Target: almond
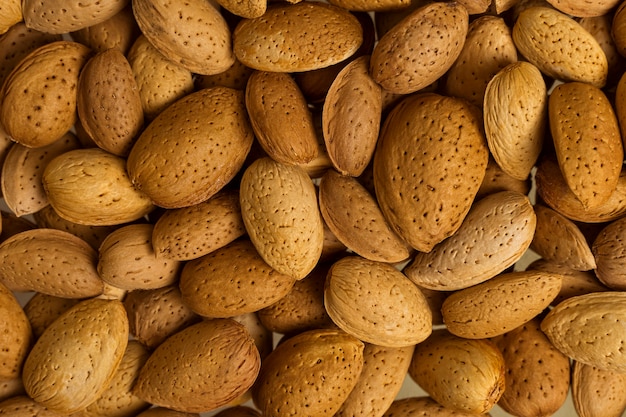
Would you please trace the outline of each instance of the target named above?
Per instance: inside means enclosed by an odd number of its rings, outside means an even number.
[[[232,66],[226,70],[218,74],[210,75],[196,75],[194,78],[194,82],[197,89],[209,88],[218,86],[222,86],[244,91],[246,88],[249,77],[256,71],[241,63],[240,61],[236,59]]]
[[[608,64],[607,57],[596,39],[571,17],[553,8],[540,6],[533,6],[527,8],[520,13],[513,27],[512,34],[514,42],[520,54],[524,56],[528,61],[539,68],[541,72],[553,78],[565,81],[576,81],[585,82],[597,87],[601,87],[605,85],[608,73]]]
[[[3,284],[13,291],[35,291],[68,298],[83,298],[99,295],[103,289],[103,284],[96,271],[97,253],[83,240],[67,232],[53,229],[35,229],[18,233],[0,244],[0,274]]]
[[[0,359],[2,366],[0,369],[0,380],[5,380],[18,378],[21,374],[22,366],[30,350],[33,339],[32,328],[28,318],[14,294],[4,285],[0,284],[0,313],[5,318],[0,325],[0,332],[3,336],[0,346]]]
[[[300,2],[295,4],[272,5],[262,16],[252,19],[245,19],[238,23],[233,33],[233,48],[236,56],[244,65],[257,70],[273,72],[299,72],[322,68],[341,62],[355,53],[363,41],[362,28],[357,18],[342,8],[319,2]],[[300,39],[307,39],[302,43]]]
[[[504,172],[516,179],[521,180],[527,179],[540,154],[543,144],[547,122],[548,100],[546,84],[540,71],[532,64],[524,61],[520,61],[507,66],[494,75],[487,85],[485,92],[483,108],[485,132],[489,148],[494,159]]]
[[[27,398],[22,382],[21,376],[10,379],[3,379],[0,383],[0,411],[4,405],[8,403],[4,403],[5,400],[20,396]]]
[[[216,0],[217,3],[226,10],[237,16],[250,19],[262,16],[266,12],[267,6],[267,0]]]
[[[188,305],[195,313],[205,317],[232,317],[238,315],[257,311],[278,301],[290,291],[295,281],[291,276],[277,272],[266,263],[248,239],[239,240],[200,258],[186,262],[182,271],[179,284],[184,303]]]
[[[69,131],[76,119],[77,86],[79,73],[88,58],[90,51],[86,46],[71,41],[56,41],[40,47],[31,53],[18,64],[7,77],[0,91],[0,122],[8,134],[16,141],[28,147],[38,147],[52,143]]]
[[[626,3],[620,2],[614,13],[612,17],[611,35],[615,43],[617,49],[620,55],[626,56],[626,13],[623,12],[626,11]]]
[[[447,408],[468,413],[479,414],[488,412],[493,408],[503,394],[505,386],[505,364],[503,356],[495,344],[487,339],[477,340],[470,340],[455,336],[443,329],[435,330],[427,340],[417,345],[409,368],[408,373],[415,382],[438,403]]]
[[[299,165],[309,163],[317,156],[318,148],[316,134],[312,116],[309,110],[305,99],[297,84],[289,74],[272,72],[256,71],[249,77],[245,93],[246,108],[257,139],[262,147],[270,157],[281,163]]]
[[[59,297],[41,293],[35,293],[24,306],[24,312],[29,320],[34,338],[38,339],[48,326],[65,312],[81,301],[77,299]]]
[[[68,3],[62,0],[55,0],[42,2],[35,0],[23,0],[22,4],[24,20],[28,27],[47,33],[62,34],[73,31],[99,23],[109,18],[117,13],[125,7],[129,0],[110,0],[102,2],[97,1],[82,3]]]
[[[261,417],[261,413],[252,408],[244,406],[237,406],[225,409],[215,415],[215,417]]]
[[[626,276],[624,272],[625,265],[623,259],[624,253],[626,249],[625,239],[626,235],[626,219],[622,218],[614,221],[603,229],[593,243],[592,249],[597,265],[595,272],[597,277],[602,283],[611,288],[617,290],[626,290]]]
[[[19,0],[9,0],[0,7],[0,35],[4,34],[14,25],[18,23],[23,20],[22,2]]]
[[[145,194],[133,187],[125,168],[126,160],[99,148],[71,150],[58,156],[48,163],[44,171],[42,179],[49,203],[60,216],[74,223],[97,226],[114,226],[139,219],[154,209],[152,202]]]
[[[590,365],[586,365],[582,363],[575,361],[572,368],[572,397],[575,410],[580,417],[621,417],[626,409],[626,397],[623,392],[626,390],[626,374],[609,370],[602,370]]]
[[[194,0],[178,1],[175,6],[164,0],[133,0],[133,13],[141,31],[155,48],[170,60],[182,66],[192,72],[200,74],[217,74],[227,69],[234,63],[234,56],[232,48],[231,33],[226,21],[219,11],[209,2],[201,0]]]
[[[605,0],[585,1],[585,2],[578,0],[547,0],[556,9],[568,15],[579,17],[590,17],[606,15],[613,11],[613,10],[620,2],[620,0]]]
[[[618,52],[616,44],[611,34],[613,17],[615,13],[611,12],[602,15],[585,17],[577,19],[578,23],[594,37],[598,42],[606,55],[608,64],[608,68],[607,85],[614,86],[622,75],[626,59]]]
[[[353,11],[374,12],[382,12],[386,11],[406,8],[411,2],[406,0],[332,0],[330,3],[342,8]]]
[[[168,409],[163,407],[153,407],[137,415],[136,417],[199,417],[199,413],[186,413]]]
[[[504,273],[480,284],[455,292],[447,297],[442,306],[443,320],[450,332],[458,336],[470,339],[480,339],[498,336],[514,329],[531,320],[549,306],[559,293],[562,277],[557,274],[551,274],[540,271],[522,271],[516,272]]]
[[[242,92],[224,87],[215,87],[190,94],[171,105],[149,124],[136,141],[128,156],[127,165],[128,174],[134,186],[151,198],[155,205],[165,208],[178,208],[190,206],[207,200],[230,182],[242,166],[251,147],[254,135],[246,114]]]
[[[382,36],[372,52],[370,67],[370,73],[373,79],[389,92],[407,94],[423,89],[437,80],[448,71],[459,56],[464,45],[468,29],[469,17],[467,9],[459,3],[455,2],[450,3],[437,1],[417,8]]]
[[[395,400],[386,412],[385,411],[384,417],[409,417],[422,414],[425,417],[467,417],[476,416],[476,414],[455,410],[442,406],[430,397],[408,397]],[[487,416],[491,414],[480,414]]]
[[[320,258],[323,244],[323,224],[317,201],[315,186],[304,170],[296,166],[285,165],[266,157],[254,161],[243,173],[240,188],[240,201],[243,220],[250,239],[265,262],[279,272],[300,280],[311,272]]]
[[[363,367],[363,356],[364,344],[356,338],[338,330],[311,330],[292,337],[279,344],[263,363],[253,391],[254,404],[262,411],[264,416],[271,417],[282,415],[312,415],[322,417],[335,415],[356,384]]]
[[[184,412],[207,412],[225,405],[250,388],[258,375],[260,364],[259,353],[251,337],[243,326],[231,319],[214,319],[195,324],[171,336],[156,348],[142,368],[132,392],[142,399],[155,405],[165,407]]]
[[[524,195],[528,195],[531,189],[531,178],[529,177],[525,180],[519,180],[509,175],[496,163],[494,159],[490,157],[487,166],[485,176],[477,193],[475,200],[477,200],[487,195],[496,193],[502,191],[514,191]]]
[[[128,319],[120,301],[93,298],[79,303],[68,310],[48,327],[34,345],[25,362],[23,370],[24,385],[29,396],[42,405],[54,411],[67,414],[82,410],[99,398],[109,384],[120,364],[128,343]]]
[[[429,252],[435,245],[451,235],[459,228],[471,205],[485,174],[489,153],[484,136],[480,115],[475,108],[463,100],[431,93],[423,93],[404,98],[390,113],[383,125],[374,158],[374,181],[376,196],[383,214],[394,230],[418,251]]]
[[[536,216],[528,197],[513,191],[503,191],[485,197],[475,203],[459,229],[453,236],[438,245],[429,253],[418,253],[410,264],[404,269],[404,273],[419,286],[437,290],[456,290],[466,288],[487,281],[516,263],[524,254],[532,241],[536,225]],[[479,236],[489,236],[489,239],[483,239]]]
[[[99,23],[78,30],[71,33],[72,39],[84,44],[98,52],[103,52],[109,49],[116,49],[126,55],[134,42],[141,33],[133,15],[132,8],[132,2],[129,2],[127,6],[111,17]]]
[[[4,211],[0,211],[0,219],[1,223],[0,230],[1,230],[0,237],[0,243],[12,236],[18,233],[36,228],[37,226],[28,219],[23,217],[17,217],[12,213]]]
[[[623,345],[626,337],[626,331],[622,323],[626,318],[624,317],[626,309],[626,293],[617,291],[607,291],[582,295],[566,299],[553,308],[542,321],[541,328],[556,348],[574,360],[602,369],[622,372],[626,370],[626,363]],[[610,304],[611,308],[607,309]]]
[[[0,415],[10,415],[16,417],[30,417],[34,416],[45,417],[59,417],[64,415],[48,409],[42,405],[25,395],[18,395],[0,402]]]

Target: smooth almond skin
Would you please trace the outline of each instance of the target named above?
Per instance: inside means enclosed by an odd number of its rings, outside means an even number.
[[[576,81],[585,82],[597,87],[604,87],[608,74],[608,63],[606,55],[595,38],[583,28],[571,17],[552,8],[541,6],[532,6],[521,12],[513,27],[512,36],[518,50],[528,61],[536,66],[545,74],[553,78],[565,81]]]
[[[132,392],[138,397],[155,405],[183,412],[207,412],[227,404],[250,388],[258,375],[260,366],[259,352],[244,326],[231,319],[214,319],[195,324],[171,336],[154,351],[141,370]]]
[[[228,190],[222,190],[208,200],[193,206],[177,209],[166,210],[155,223],[152,235],[152,244],[157,257],[160,257],[182,261],[196,259],[225,246],[246,233],[241,214],[238,191]]]
[[[289,415],[313,415],[321,417],[332,416],[337,412],[357,382],[362,370],[364,343],[340,330],[327,330],[317,329],[301,333],[286,340],[277,346],[264,361],[253,391],[254,404],[262,411],[263,416],[274,417]]]
[[[334,323],[348,333],[366,342],[388,347],[405,347],[414,345],[426,339],[432,333],[432,315],[426,299],[419,289],[399,271],[390,265],[365,259],[357,256],[348,256],[334,263],[328,273],[324,294],[324,302],[328,313]]]
[[[597,266],[595,270],[595,274],[600,281],[607,286],[613,289],[622,291],[626,289],[626,276],[624,272],[624,264],[623,257],[626,250],[625,240],[626,232],[626,220],[620,219],[611,223],[604,228],[593,242],[592,249]]]
[[[98,399],[113,377],[121,362],[128,343],[129,327],[125,311],[121,302],[114,300],[105,300],[93,298],[81,302],[67,311],[49,326],[35,344],[27,357],[23,370],[23,378],[25,389],[29,396],[39,403],[54,411],[67,414],[81,410]]]
[[[335,170],[330,170],[321,178],[319,186],[319,203],[321,213],[326,224],[337,238],[352,251],[364,258],[376,261],[393,263],[407,260],[411,253],[411,249],[402,238],[395,233],[387,223],[374,197],[355,178],[339,174]],[[359,206],[354,206],[357,201]]]
[[[97,296],[103,291],[103,284],[96,271],[97,253],[83,240],[67,232],[53,229],[34,229],[19,233],[5,240],[0,246],[0,275],[3,284],[13,291],[34,291],[69,298],[83,298]]]
[[[148,125],[136,141],[127,159],[127,168],[129,177],[133,185],[144,193],[158,206],[165,208],[178,208],[190,206],[207,200],[229,183],[241,168],[251,148],[254,135],[247,116],[242,92],[224,87],[217,87],[198,91],[186,96],[170,106]]]
[[[489,154],[482,128],[482,121],[475,108],[463,100],[431,93],[424,93],[406,97],[393,109],[385,120],[374,156],[374,184],[379,205],[385,217],[395,232],[406,240],[416,250],[429,253],[436,244],[453,234],[460,226],[468,212],[485,174]]]
[[[474,204],[462,225],[453,236],[438,245],[429,253],[418,253],[410,264],[404,269],[404,273],[419,286],[435,290],[457,290],[470,287],[492,278],[517,262],[530,246],[536,226],[536,216],[528,197],[513,191],[503,191],[485,197]],[[490,239],[477,240],[477,236],[490,236]],[[451,252],[458,256],[451,257]]]
[[[126,156],[131,148],[144,123],[144,115],[139,90],[129,63],[122,52],[116,49],[110,49],[91,57],[82,70],[79,78],[77,108],[78,114],[83,128],[95,143],[101,148],[118,156]]]
[[[487,339],[477,340],[470,340],[455,336],[443,329],[435,330],[428,339],[415,347],[413,358],[408,371],[411,378],[427,393],[436,401],[445,407],[455,410],[469,413],[478,414],[489,412],[495,405],[503,394],[505,386],[505,365],[503,356],[495,344]]]
[[[541,324],[541,329],[555,346],[559,350],[572,359],[601,369],[622,372],[626,372],[626,361],[622,346],[626,337],[626,332],[622,324],[625,319],[626,305],[626,293],[619,291],[592,293],[569,298],[557,305],[546,315]],[[609,304],[611,309],[607,310]]]
[[[470,417],[478,415],[476,414],[455,410],[442,406],[430,397],[424,397],[409,397],[395,400],[384,414],[383,417],[409,417],[417,415],[427,417]],[[481,414],[480,415],[488,416],[491,414]]]
[[[243,221],[250,239],[265,262],[279,272],[300,279],[304,278],[315,266],[320,258],[323,246],[324,229],[321,215],[319,211],[315,186],[304,170],[296,166],[285,165],[266,157],[254,161],[243,173],[240,186],[240,201]]]
[[[537,218],[537,224],[535,233],[530,248],[538,254],[544,259],[565,265],[573,269],[583,271],[592,270],[596,268],[596,262],[590,246],[585,237],[576,224],[552,209],[540,204],[536,204],[534,208]]]
[[[184,302],[195,312],[201,316],[214,318],[234,316],[257,311],[278,301],[290,291],[295,281],[291,276],[277,272],[265,262],[248,239],[241,239],[198,259],[186,262],[181,274],[179,285]]]
[[[155,48],[169,59],[194,73],[203,74],[217,74],[227,69],[233,64],[235,59],[232,48],[231,33],[226,21],[219,11],[209,2],[197,0],[178,2],[174,8],[168,1],[132,0],[134,16],[141,31]]]
[[[399,94],[408,94],[423,89],[437,80],[449,70],[460,54],[468,31],[469,17],[467,9],[459,3],[434,2],[416,9],[381,37],[373,50],[370,63],[370,75],[384,90]]]
[[[540,330],[540,318],[538,317],[515,329],[493,339],[497,346],[502,351],[506,366],[505,391],[497,404],[512,415],[524,417],[550,416],[557,412],[564,404],[568,395],[570,384],[570,359],[557,350]]]
[[[369,76],[369,56],[363,56],[346,65],[339,73],[331,84],[324,101],[322,112],[322,127],[324,140],[329,156],[336,170],[342,174],[356,177],[361,175],[372,158],[378,138],[381,123],[382,103],[382,92],[380,86]]]
[[[7,77],[0,91],[1,106],[0,111],[0,122],[8,134],[16,141],[28,147],[40,147],[54,142],[70,130],[76,120],[77,88],[79,73],[89,56],[90,52],[89,48],[76,42],[58,41],[40,47],[23,59]]]
[[[96,226],[113,226],[138,220],[153,210],[154,206],[148,196],[133,187],[125,168],[126,161],[122,158],[97,148],[71,150],[56,157],[46,166],[42,178],[43,184],[50,204],[59,215],[69,221],[80,224]]]
[[[0,381],[18,378],[21,374],[22,366],[29,352],[34,338],[31,325],[26,314],[14,294],[4,285],[0,284],[0,314],[5,318],[0,325],[0,333],[3,335],[0,347],[0,361],[3,365],[0,369]]]
[[[242,20],[236,27],[233,33],[233,49],[238,60],[245,65],[256,70],[272,72],[302,72],[327,67],[345,60],[355,53],[363,41],[363,31],[358,19],[342,8],[319,2],[301,2],[294,4],[276,5],[269,7],[265,14],[257,18]],[[301,43],[300,39],[307,39]]]
[[[548,102],[547,89],[543,76],[537,67],[525,61],[520,61],[508,65],[493,76],[486,87],[483,105],[485,134],[489,148],[494,159],[504,172],[519,180],[527,179],[540,154],[543,144],[547,120]]]
[[[27,26],[42,32],[57,34],[62,34],[70,32],[97,24],[111,17],[120,11],[128,4],[129,0],[90,1],[77,3],[69,3],[63,0],[55,0],[43,2],[34,0],[24,0],[22,4],[24,19]]]
[[[539,314],[550,305],[559,293],[561,286],[562,277],[557,274],[550,274],[539,271],[522,271],[502,274],[480,284],[455,292],[447,297],[442,306],[443,321],[450,332],[458,336],[470,339],[480,339],[498,336],[519,327]]]
[[[318,141],[312,116],[305,98],[292,76],[286,73],[256,71],[249,77],[245,91],[245,101],[250,121],[260,145],[270,157],[279,162],[287,164],[300,165],[310,162],[317,157],[318,149]]]
[[[614,371],[604,370],[575,361],[572,367],[572,397],[575,410],[580,417],[621,417],[626,409],[626,397],[624,393],[626,390],[626,374]]]
[[[569,187],[586,208],[595,208],[607,202],[617,187],[624,157],[624,153],[618,120],[609,99],[602,90],[589,84],[578,82],[560,84],[552,91],[549,101],[549,123],[560,168]]]

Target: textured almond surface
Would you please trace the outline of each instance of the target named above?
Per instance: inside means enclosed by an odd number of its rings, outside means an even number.
[[[431,398],[423,396],[425,397],[409,397],[395,400],[385,413],[383,417],[409,417],[413,416],[434,417],[465,417],[476,416],[477,414],[450,409],[441,405]],[[487,416],[488,414],[480,414]]]
[[[403,271],[415,283],[426,288],[438,290],[455,290],[469,287],[489,279],[511,266],[521,258],[532,241],[536,225],[536,216],[528,197],[513,191],[503,191],[483,198],[476,203],[457,232],[447,240],[438,245],[429,253],[417,253],[413,260]],[[489,240],[483,237],[490,236]]]
[[[566,14],[578,17],[584,17],[601,16],[610,13],[614,7],[621,3],[619,0],[598,0],[592,1],[570,0],[550,0],[549,3],[557,9]]]
[[[103,1],[91,0],[80,2],[67,2],[63,0],[40,1],[36,0],[24,0],[22,4],[24,19],[27,26],[42,32],[62,34],[73,31],[99,23],[114,15],[121,10],[128,4],[128,0],[113,0]]]
[[[22,366],[31,346],[33,339],[33,334],[31,325],[28,317],[15,296],[5,285],[0,284],[0,314],[5,318],[0,325],[0,332],[3,336],[0,343],[0,361],[3,365],[0,369],[0,380],[6,380],[18,378],[20,376]]]
[[[39,338],[46,328],[55,320],[70,308],[77,304],[81,300],[75,299],[58,297],[42,293],[35,293],[24,306],[24,311],[31,325],[32,331],[35,338]]]
[[[173,410],[162,407],[153,407],[137,415],[137,417],[199,417],[199,413],[187,413]]]
[[[626,220],[620,219],[611,223],[603,229],[593,243],[592,248],[597,265],[595,271],[596,275],[600,281],[612,289],[621,290],[626,289],[626,279],[624,259],[624,254],[626,251]]]
[[[24,385],[29,396],[39,403],[52,410],[68,414],[84,408],[96,400],[107,387],[119,366],[128,343],[128,319],[120,301],[93,298],[79,303],[66,312],[47,328],[30,351],[23,368],[23,377]]]
[[[576,411],[580,417],[620,417],[626,409],[626,374],[614,371],[606,370],[602,370],[590,365],[586,365],[575,361],[572,368],[572,393],[573,403]]]
[[[496,163],[494,159],[490,157],[484,177],[480,187],[476,195],[476,200],[477,200],[487,195],[502,191],[515,191],[526,196],[530,192],[531,186],[530,176],[527,180],[519,180],[509,175]]]
[[[0,34],[6,33],[11,27],[19,22],[23,19],[22,6],[21,0],[9,0],[0,7]]]
[[[99,52],[103,52],[109,49],[116,49],[126,55],[135,40],[141,33],[135,20],[132,10],[132,2],[129,2],[126,7],[111,17],[99,23],[72,32],[73,39],[88,46],[95,51]]]
[[[344,9],[320,2],[300,2],[296,4],[273,5],[263,16],[252,19],[244,19],[238,24],[233,33],[233,48],[236,56],[244,65],[258,70],[274,72],[298,72],[327,67],[344,60],[356,52],[363,40],[362,28],[358,20]],[[299,39],[307,39],[300,43]]]
[[[53,411],[38,403],[26,395],[20,394],[0,402],[0,415],[10,415],[16,417],[28,417],[32,416],[45,417],[58,417],[64,415]]]
[[[423,93],[404,98],[390,113],[383,126],[374,157],[374,183],[380,208],[393,229],[415,249],[425,252],[431,251],[435,245],[451,235],[459,228],[471,205],[485,174],[488,158],[488,150],[482,129],[482,120],[473,107],[465,101],[432,93]]]

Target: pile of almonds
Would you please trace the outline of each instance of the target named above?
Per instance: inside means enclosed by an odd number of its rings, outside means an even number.
[[[369,417],[464,416],[503,413],[521,417],[550,416],[563,410],[569,397],[580,417],[618,417],[626,410],[626,171],[623,166],[626,137],[626,1],[610,0],[286,0],[2,0],[0,9],[0,181],[2,197],[0,257],[0,416],[153,417],[365,416]],[[399,396],[407,377],[428,395]]]

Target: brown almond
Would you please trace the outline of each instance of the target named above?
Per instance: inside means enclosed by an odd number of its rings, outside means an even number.
[[[117,13],[125,7],[128,2],[127,0],[111,0],[103,2],[98,1],[82,3],[68,3],[63,0],[55,0],[42,2],[35,0],[23,0],[22,4],[24,20],[28,27],[47,33],[62,34],[66,33],[97,24],[109,18]]]
[[[476,414],[455,410],[442,406],[430,397],[408,397],[395,400],[385,413],[383,417],[410,417],[416,415],[422,415],[425,417],[467,417],[476,416]],[[481,415],[487,416],[491,414],[482,414]]]
[[[370,64],[370,73],[373,79],[389,92],[407,94],[423,89],[445,74],[451,67],[460,54],[468,31],[469,17],[467,9],[458,2],[444,2],[436,1],[417,8],[382,36],[372,52]]]
[[[247,116],[242,92],[224,87],[215,87],[198,91],[186,96],[170,106],[148,125],[133,145],[127,160],[127,170],[133,186],[144,193],[158,206],[165,208],[178,208],[190,206],[207,200],[229,183],[241,168],[252,145],[254,135]]]
[[[385,217],[395,232],[406,240],[411,246],[419,251],[428,252],[438,243],[450,236],[458,229],[469,210],[485,174],[489,154],[482,128],[482,120],[476,108],[461,99],[430,93],[408,96],[395,106],[384,122],[374,157],[374,183],[378,202]]]
[[[99,295],[103,289],[102,281],[96,272],[97,252],[83,240],[67,232],[53,229],[35,229],[18,233],[0,244],[0,275],[3,284],[13,291],[35,291],[68,298],[85,298]]]
[[[614,221],[604,228],[593,242],[592,249],[596,264],[595,274],[600,281],[607,286],[613,289],[622,291],[626,289],[626,283],[625,264],[623,259],[626,248],[626,219],[622,218]]]
[[[265,262],[279,272],[300,279],[304,278],[315,266],[320,258],[323,244],[323,224],[317,201],[316,189],[312,181],[303,169],[297,166],[285,165],[266,157],[254,161],[243,173],[240,188],[240,199],[243,221],[251,241]]]
[[[132,8],[132,2],[129,2],[127,6],[111,17],[99,23],[78,30],[71,33],[72,39],[84,44],[98,52],[103,52],[109,49],[116,49],[126,55],[136,39],[141,33],[133,15]]]
[[[295,4],[273,5],[260,17],[240,21],[233,32],[233,47],[235,55],[244,65],[257,70],[273,72],[298,72],[324,68],[342,61],[354,54],[360,46],[363,40],[362,28],[357,18],[343,8],[319,2],[300,2]],[[307,42],[300,42],[299,39],[307,39]]]
[[[38,403],[26,395],[18,395],[0,402],[0,415],[9,415],[15,417],[59,417],[65,415],[53,411]]]
[[[229,68],[235,60],[232,48],[231,33],[226,21],[218,9],[208,2],[201,0],[190,0],[180,3],[175,7],[171,7],[169,1],[133,0],[133,9],[135,18],[143,34],[150,42],[158,50],[167,58],[194,73],[203,74],[217,74]]]
[[[411,253],[409,246],[391,228],[386,221],[375,199],[355,178],[342,175],[333,170],[329,170],[321,179],[319,186],[319,200],[320,210],[326,224],[337,238],[349,249],[360,256],[370,260],[390,263],[405,261]],[[355,202],[359,203],[355,207]]]
[[[0,92],[0,122],[8,134],[16,141],[28,147],[40,147],[54,142],[70,130],[76,119],[77,84],[80,70],[88,58],[90,51],[85,45],[69,41],[56,41],[37,48],[20,62],[7,77]]]
[[[626,390],[626,374],[619,372],[608,370],[602,370],[593,366],[574,361],[572,369],[572,396],[574,408],[577,413],[580,417],[621,417],[626,409],[626,395],[623,394]]]
[[[411,2],[406,0],[331,0],[330,3],[342,8],[353,11],[372,12],[381,12],[407,8]]]
[[[21,217],[17,217],[12,213],[0,210],[0,219],[1,223],[0,230],[1,230],[0,237],[0,243],[12,236],[18,233],[36,228],[37,226],[27,218]]]
[[[36,342],[24,363],[23,378],[25,388],[29,396],[42,405],[54,411],[67,414],[82,410],[99,398],[109,384],[120,364],[128,343],[128,320],[121,302],[114,300],[104,300],[94,298],[80,302],[68,310],[50,325]]]
[[[229,12],[236,16],[249,19],[260,17],[267,11],[267,0],[216,0],[216,3]]]
[[[49,203],[60,216],[74,223],[97,226],[114,226],[140,219],[154,209],[152,202],[146,195],[134,187],[126,171],[126,160],[99,148],[71,150],[56,157],[45,167],[42,179]]]
[[[626,13],[624,13],[626,10],[626,3],[621,2],[616,9],[612,17],[611,32],[611,36],[615,43],[617,49],[620,55],[626,56]]]
[[[546,416],[555,414],[564,405],[568,395],[570,384],[570,359],[556,349],[540,329],[540,319],[536,318],[502,335],[492,339],[498,347],[502,351],[506,367],[505,390],[497,405],[512,415],[523,417]]]
[[[592,17],[610,14],[617,5],[622,2],[619,0],[599,0],[591,1],[569,0],[547,0],[556,9],[564,13],[565,14],[577,17]]]
[[[0,368],[0,380],[6,380],[18,378],[21,374],[22,366],[30,350],[33,339],[32,328],[28,318],[15,295],[4,285],[0,284],[0,313],[4,319],[0,325],[0,332],[3,336],[0,345],[0,360],[2,364]]]
[[[199,413],[189,413],[181,412],[173,410],[163,407],[153,407],[137,415],[136,417],[199,417]]]
[[[251,387],[259,372],[260,362],[259,353],[250,335],[242,325],[231,319],[215,319],[201,322],[186,328],[173,335],[157,347],[142,368],[132,392],[140,398],[155,405],[165,407],[184,412],[207,412],[223,406],[243,393]]]
[[[586,30],[597,40],[604,52],[607,58],[608,66],[607,85],[614,86],[623,74],[626,61],[624,57],[618,52],[616,44],[611,34],[613,17],[615,13],[611,12],[596,16],[585,17],[577,19],[578,23]]]
[[[196,89],[211,88],[211,87],[222,86],[244,91],[245,91],[249,77],[256,71],[241,63],[240,61],[236,59],[232,66],[226,70],[218,74],[210,75],[196,75],[194,78],[194,82]]]
[[[23,385],[21,375],[20,377],[9,379],[4,379],[0,381],[0,404],[6,400],[9,399],[20,396],[26,397],[25,392]],[[0,410],[0,415],[2,412]]]
[[[514,329],[529,321],[546,309],[559,293],[562,279],[560,275],[531,270],[506,273],[502,274],[477,285],[455,292],[447,297],[442,306],[443,321],[450,332],[458,336],[470,339],[482,339],[498,336]]]
[[[372,261],[356,256],[348,256],[334,263],[328,273],[324,294],[324,300],[327,312],[335,324],[348,333],[366,342],[388,347],[404,347],[414,345],[426,339],[432,333],[432,318],[429,306],[423,294],[410,280],[394,267],[388,264]]]
[[[19,0],[8,0],[7,2],[0,6],[0,35],[4,34],[14,25],[18,23],[23,20],[22,2]]]
[[[263,363],[256,383],[253,390],[254,403],[262,412],[264,416],[293,415],[311,415],[322,417],[335,415],[356,384],[363,367],[363,356],[364,344],[356,338],[338,330],[311,330],[289,338],[279,344]]]
[[[503,191],[485,197],[475,203],[461,226],[453,236],[438,245],[429,253],[417,253],[412,262],[404,269],[404,273],[419,286],[436,290],[456,290],[466,288],[487,281],[516,263],[524,254],[532,241],[536,225],[536,216],[528,197],[513,191]],[[491,238],[478,240],[477,236],[488,236]],[[452,252],[456,256],[449,256]]]
[[[543,258],[547,260],[566,265],[573,269],[584,271],[591,270],[596,268],[596,261],[590,247],[582,233],[575,223],[550,208],[540,204],[536,204],[534,208],[537,218],[537,224],[535,233],[530,248]]]
[[[179,284],[184,303],[188,305],[195,313],[205,317],[232,317],[238,315],[257,311],[278,301],[290,291],[295,281],[291,276],[278,272],[269,266],[258,253],[253,244],[247,239],[242,239],[197,259],[186,262],[181,274]]]
[[[455,336],[443,329],[435,330],[428,339],[415,347],[414,354],[408,372],[412,379],[437,402],[447,408],[468,413],[479,414],[489,412],[499,400],[505,389],[505,362],[502,354],[494,343],[487,339],[471,340]]]
[[[475,199],[477,200],[487,195],[502,191],[514,191],[524,195],[528,195],[531,189],[531,179],[530,177],[525,180],[519,180],[509,175],[496,163],[494,159],[490,157],[487,166],[485,176],[477,193]]]
[[[34,338],[38,339],[48,326],[64,313],[79,302],[79,299],[66,298],[40,293],[35,293],[24,306],[24,312],[29,320]]]
[[[276,161],[287,164],[301,165],[310,162],[317,156],[318,148],[318,143],[312,116],[304,96],[296,83],[289,74],[276,72],[256,71],[249,77],[245,92],[245,102],[249,117],[257,139],[266,153]]]

